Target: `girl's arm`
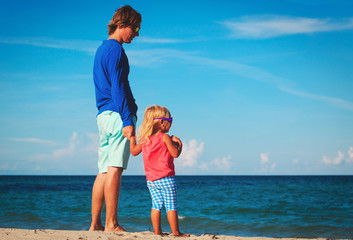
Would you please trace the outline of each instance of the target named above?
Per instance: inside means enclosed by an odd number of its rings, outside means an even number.
[[[182,149],[182,143],[178,137],[173,136],[173,140],[172,140],[170,136],[166,134],[164,134],[163,137],[163,141],[166,145],[168,149],[169,152],[173,158],[175,158],[179,157],[180,154]],[[174,141],[175,141],[177,146],[176,147],[173,142]]]
[[[142,145],[140,144],[136,144],[136,137],[134,136],[132,136],[130,140],[130,151],[133,156],[136,156],[140,154],[142,150]]]

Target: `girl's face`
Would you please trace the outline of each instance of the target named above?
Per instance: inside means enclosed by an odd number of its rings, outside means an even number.
[[[154,133],[158,131],[165,133],[169,132],[169,130],[171,127],[171,126],[173,119],[172,117],[166,118],[168,117],[155,117],[157,118],[153,118],[153,120],[158,120],[158,124],[154,125],[153,130]]]
[[[171,127],[171,122],[167,121],[165,121],[165,133],[168,133]]]
[[[168,133],[171,127],[171,122],[166,120],[162,120],[161,124],[162,132],[164,133]]]

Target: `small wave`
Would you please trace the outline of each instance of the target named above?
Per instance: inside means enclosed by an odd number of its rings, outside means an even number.
[[[181,220],[186,218],[186,216],[184,216],[178,215],[178,219],[180,219]]]

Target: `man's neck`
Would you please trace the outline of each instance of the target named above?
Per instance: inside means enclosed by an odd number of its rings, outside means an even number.
[[[123,44],[124,43],[121,36],[120,31],[120,30],[118,27],[115,32],[109,36],[108,40],[110,39],[114,39],[120,43],[121,44]]]

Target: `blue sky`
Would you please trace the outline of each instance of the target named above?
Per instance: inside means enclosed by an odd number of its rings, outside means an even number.
[[[54,1],[1,1],[0,62],[1,115],[0,130],[0,174],[66,175],[73,174],[96,175],[98,135],[95,119],[96,112],[92,70],[95,50],[108,35],[106,26],[116,9],[125,4],[130,4],[142,14],[143,20],[139,37],[129,45],[124,45],[130,64],[130,84],[139,108],[138,114],[140,126],[145,107],[156,104],[168,107],[175,119],[170,133],[180,137],[185,145],[181,157],[175,160],[177,174],[261,175],[314,174],[353,174],[353,21],[353,2],[340,0],[222,1]],[[143,174],[142,157],[130,157],[129,168],[125,173],[130,175]]]

